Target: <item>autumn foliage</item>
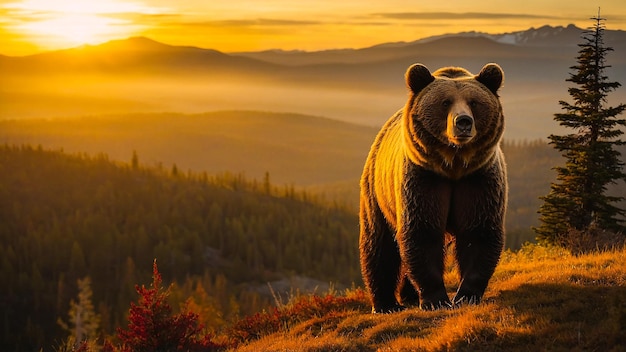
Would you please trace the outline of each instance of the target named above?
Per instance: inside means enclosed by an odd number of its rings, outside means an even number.
[[[178,314],[173,314],[172,308],[167,302],[169,291],[162,286],[162,279],[155,260],[153,266],[153,281],[150,288],[135,286],[136,290],[140,297],[137,303],[132,302],[128,319],[129,323],[126,329],[118,328],[117,335],[122,344],[119,350],[123,352],[194,351],[210,351],[217,350],[224,346],[212,342],[210,333],[202,336],[203,327],[198,323],[198,315],[192,312],[184,311]]]
[[[325,318],[340,314],[347,311],[356,311],[369,312],[369,298],[366,292],[362,289],[356,289],[351,291],[345,296],[340,296],[329,293],[324,296],[310,295],[304,295],[296,297],[292,302],[285,306],[281,307],[275,307],[268,311],[258,313],[244,318],[235,323],[228,331],[228,335],[236,341],[236,343],[248,342],[292,326],[303,321],[313,318]]]
[[[296,325],[311,318],[326,319],[341,315],[347,312],[368,312],[369,300],[367,293],[361,289],[349,290],[344,297],[330,293],[323,296],[311,295],[303,295],[295,297],[288,303],[244,318],[233,323],[218,339],[210,333],[205,333],[204,327],[200,324],[198,314],[185,310],[175,315],[167,301],[169,290],[163,288],[162,278],[155,260],[153,267],[153,282],[149,288],[137,285],[136,290],[139,295],[137,303],[131,303],[127,329],[118,328],[117,337],[122,345],[116,349],[108,340],[106,344],[107,350],[124,352],[165,351],[219,351],[235,347]]]
[[[580,255],[572,254],[562,248],[527,245],[517,252],[505,252],[481,304],[431,312],[413,309],[393,314],[370,314],[368,294],[362,289],[354,288],[339,294],[332,291],[324,295],[294,295],[286,303],[276,300],[277,307],[233,321],[210,335],[199,321],[199,316],[183,306],[176,314],[168,303],[169,288],[165,289],[157,265],[153,263],[153,282],[149,288],[137,286],[138,300],[131,304],[127,326],[101,345],[95,341],[85,341],[77,347],[59,351],[98,351],[115,352],[138,351],[351,351],[355,352],[385,350],[414,351],[473,350],[490,351],[565,350],[596,350],[621,351],[625,343],[626,305],[622,299],[626,293],[626,249]],[[459,274],[453,265],[446,269],[445,279],[449,294],[455,292]]]

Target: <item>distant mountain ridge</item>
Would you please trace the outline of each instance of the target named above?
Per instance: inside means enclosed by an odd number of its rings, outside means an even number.
[[[547,25],[536,28],[532,27],[526,30],[497,34],[491,34],[484,32],[469,31],[432,36],[409,42],[396,42],[384,43],[360,49],[333,49],[309,52],[296,50],[286,51],[278,49],[256,52],[239,52],[231,54],[250,57],[282,64],[292,64],[294,59],[304,56],[315,56],[319,60],[322,56],[339,58],[353,52],[369,53],[375,51],[400,49],[452,38],[486,38],[496,43],[525,47],[575,48],[581,40],[581,35],[585,30],[571,24],[567,26],[551,26]],[[626,48],[626,31],[620,30],[605,30],[605,40],[613,45]],[[328,63],[332,60],[324,60]]]
[[[159,71],[166,73],[201,70],[210,73],[233,71],[248,73],[280,70],[282,66],[308,66],[315,65],[369,63],[396,60],[409,56],[415,57],[444,55],[447,50],[458,49],[466,52],[452,54],[459,56],[467,55],[470,50],[474,54],[485,55],[485,48],[496,57],[515,48],[520,55],[529,50],[531,55],[540,51],[546,51],[552,55],[568,49],[568,53],[580,43],[583,30],[571,24],[567,26],[544,26],[521,31],[499,34],[472,31],[434,36],[408,42],[384,43],[364,48],[354,49],[335,49],[316,51],[285,51],[280,49],[252,52],[238,52],[226,53],[213,49],[208,49],[191,46],[180,46],[165,44],[146,37],[134,37],[106,42],[98,45],[84,45],[74,48],[54,51],[20,57],[0,56],[0,72],[10,75],[13,71],[26,73],[74,70],[123,71]],[[626,31],[618,30],[605,30],[605,41],[619,49],[626,48]]]
[[[359,49],[342,49],[306,52],[277,50],[246,53],[225,53],[211,49],[163,44],[145,37],[138,37],[21,57],[0,56],[0,119],[16,119],[34,117],[92,115],[113,113],[174,111],[184,113],[198,113],[221,110],[255,110],[296,113],[321,116],[364,125],[379,126],[405,103],[406,91],[404,73],[411,64],[419,62],[433,70],[445,66],[461,66],[477,73],[486,62],[497,62],[505,70],[505,82],[501,94],[507,114],[507,139],[543,138],[559,129],[551,116],[559,110],[558,100],[567,99],[568,78],[575,61],[583,29],[570,25],[555,27],[547,26],[503,34],[468,32],[432,37],[404,43],[387,43]],[[626,31],[606,29],[604,33],[606,45],[614,48],[607,61],[609,77],[623,84],[626,76]],[[620,88],[609,99],[626,102],[626,92]]]
[[[480,32],[472,31],[453,34],[448,34],[426,38],[421,42],[431,41],[440,38],[453,36],[462,37],[485,37],[500,43],[505,44],[528,46],[542,46],[548,43],[557,44],[561,46],[574,46],[580,41],[580,36],[584,29],[579,28],[572,24],[565,26],[551,26],[547,25],[537,28],[532,27],[523,31],[518,31],[499,34],[491,34],[484,32]],[[619,31],[610,31],[614,33]]]
[[[486,35],[499,42],[517,45],[540,46],[557,43],[563,46],[576,46],[580,41],[580,35],[584,30],[579,28],[572,24],[565,27],[561,26],[552,27],[547,25],[536,29],[532,28],[528,30],[497,35]]]
[[[207,73],[236,71],[245,73],[249,67],[253,67],[257,70],[270,70],[275,65],[250,58],[226,54],[216,50],[187,46],[177,46],[165,44],[145,37],[132,37],[127,39],[114,40],[98,45],[83,45],[78,47],[21,57],[0,57],[0,71],[17,72],[32,74],[43,72],[50,73],[71,71],[75,73],[90,71],[118,73],[180,73],[186,71],[195,71],[199,69]]]
[[[114,40],[98,45],[84,45],[73,48],[20,57],[0,56],[0,73],[7,76],[14,74],[33,75],[63,73],[79,74],[94,71],[98,73],[141,74],[166,74],[187,75],[208,74],[225,76],[236,74],[283,80],[293,80],[295,76],[303,74],[305,78],[320,76],[319,65],[368,64],[393,65],[399,61],[405,66],[415,60],[422,62],[432,58],[439,63],[441,57],[457,58],[461,63],[463,58],[484,57],[489,61],[510,57],[514,54],[518,57],[569,57],[578,44],[583,30],[573,25],[552,27],[547,26],[503,34],[491,34],[473,31],[435,36],[408,42],[384,43],[360,49],[338,49],[315,51],[289,51],[277,50],[225,53],[217,50],[188,46],[178,46],[165,44],[146,37],[133,37],[126,39]],[[626,49],[626,32],[619,30],[605,30],[605,40],[618,51]],[[304,71],[294,73],[293,66],[308,66]],[[355,68],[363,71],[364,67]]]
[[[470,31],[431,36],[408,42],[395,42],[383,43],[363,48],[351,48],[331,49],[315,51],[291,50],[273,49],[260,51],[232,52],[222,52],[215,48],[204,48],[193,46],[181,46],[162,43],[147,37],[130,37],[126,39],[117,39],[95,45],[86,44],[77,47],[18,57],[0,54],[0,58],[27,58],[38,57],[52,53],[65,53],[81,51],[106,51],[143,52],[175,51],[187,54],[197,52],[211,53],[231,56],[253,56],[257,57],[275,54],[294,55],[320,53],[345,53],[353,51],[365,51],[374,49],[403,47],[418,44],[422,44],[453,37],[468,38],[484,37],[501,44],[506,44],[522,46],[537,46],[554,45],[562,47],[574,47],[580,42],[580,36],[584,30],[572,24],[565,26],[553,26],[547,25],[537,28],[532,27],[526,30],[496,34],[492,34],[485,32]],[[620,30],[607,30],[605,32],[605,40],[620,45],[626,43],[626,31]]]

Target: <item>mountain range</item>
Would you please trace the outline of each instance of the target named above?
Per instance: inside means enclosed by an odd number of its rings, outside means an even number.
[[[535,56],[540,52],[551,56],[566,49],[576,48],[581,41],[581,34],[585,31],[571,24],[567,26],[544,26],[521,31],[498,34],[472,31],[434,36],[425,38],[410,42],[402,42],[386,43],[362,49],[343,49],[319,51],[315,52],[297,51],[272,50],[257,52],[242,52],[233,54],[261,59],[265,61],[289,65],[295,65],[329,63],[351,63],[381,61],[397,58],[405,55],[419,53],[425,44],[443,40],[444,47],[456,41],[445,41],[451,38],[462,39],[478,49],[484,45],[495,44],[510,45],[506,47],[499,47],[496,51],[513,46],[522,47],[529,51]],[[605,39],[608,43],[621,49],[626,48],[626,32],[621,30],[606,30]],[[483,38],[489,41],[471,41],[477,38]],[[425,47],[430,49],[439,47]]]
[[[575,61],[583,29],[570,25],[565,27],[545,26],[512,33],[494,34],[466,32],[427,38],[411,42],[386,43],[366,48],[329,50],[312,52],[275,50],[256,52],[225,53],[210,49],[162,44],[144,36],[21,57],[0,56],[0,76],[3,84],[0,89],[0,119],[87,115],[110,113],[174,111],[190,113],[230,109],[248,109],[316,115],[371,126],[379,126],[406,101],[404,72],[412,63],[419,62],[434,70],[443,66],[462,66],[476,73],[486,62],[497,62],[504,68],[506,79],[501,94],[507,117],[507,137],[515,139],[543,138],[559,129],[551,116],[560,109],[557,101],[567,99],[568,76]],[[626,75],[626,31],[605,30],[605,44],[614,48],[607,59],[609,78],[623,82]],[[618,90],[610,96],[609,102],[626,100],[624,90]]]

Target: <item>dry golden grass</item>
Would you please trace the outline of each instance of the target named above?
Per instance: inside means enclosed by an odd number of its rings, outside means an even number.
[[[414,309],[387,315],[374,315],[367,313],[368,303],[364,301],[362,307],[323,314],[284,327],[280,331],[240,345],[237,351],[626,351],[626,249],[578,256],[556,248],[547,248],[531,245],[515,253],[505,252],[481,304],[476,306],[465,306],[458,309],[429,312]],[[446,282],[452,294],[459,279],[453,267],[449,264]]]

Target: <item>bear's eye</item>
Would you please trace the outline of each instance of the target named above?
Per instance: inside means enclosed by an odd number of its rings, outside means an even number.
[[[451,100],[447,99],[445,99],[444,101],[443,99],[442,106],[445,108],[449,108],[452,104]]]
[[[473,101],[469,101],[469,106],[472,110],[473,109],[479,106],[480,105],[478,101],[472,100]]]

